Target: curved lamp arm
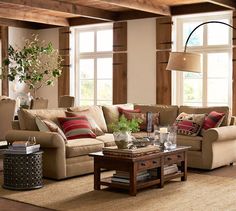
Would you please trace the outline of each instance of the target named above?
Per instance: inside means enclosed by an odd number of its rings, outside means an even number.
[[[201,63],[201,55],[198,53],[190,52],[186,52],[187,46],[191,36],[198,28],[206,24],[216,23],[225,25],[231,28],[236,30],[236,28],[229,24],[219,21],[207,21],[209,22],[204,22],[195,27],[191,32],[187,38],[186,43],[185,41],[184,51],[182,52],[171,52],[170,55],[168,63],[166,69],[169,70],[185,71],[190,72],[195,72],[199,73],[203,70],[200,69],[202,68]]]
[[[188,37],[185,43],[184,52],[186,52],[187,46],[190,39],[190,38],[195,31],[200,27],[207,24],[214,23],[222,24],[227,26],[235,30],[236,30],[236,28],[229,24],[219,21],[207,21],[209,22],[204,22],[195,27],[191,32]]]

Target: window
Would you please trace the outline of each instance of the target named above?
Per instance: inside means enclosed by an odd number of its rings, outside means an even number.
[[[172,100],[173,104],[197,106],[218,106],[225,105],[231,107],[232,71],[231,63],[232,59],[232,49],[231,44],[232,34],[232,30],[227,26],[220,24],[210,23],[212,24],[207,24],[200,27],[194,32],[189,41],[187,49],[187,52],[194,52],[201,53],[202,57],[203,73],[173,72],[173,93]],[[175,21],[176,23],[176,47],[177,51],[183,51],[186,40],[191,31],[199,24],[206,21],[215,20],[231,24],[231,13],[221,13],[218,15],[211,15],[184,17],[177,17]]]
[[[112,104],[112,56],[113,36],[113,32],[112,25],[108,25],[82,28],[75,28],[73,32],[74,39],[75,63],[74,84],[72,84],[77,104],[82,105],[93,105]]]

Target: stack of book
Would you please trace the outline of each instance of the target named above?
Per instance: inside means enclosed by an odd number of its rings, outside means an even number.
[[[28,154],[33,153],[39,151],[40,148],[40,144],[31,145],[27,145],[27,142],[21,141],[17,141],[13,142],[11,146],[10,145],[6,151],[7,153],[16,154]]]
[[[120,171],[116,171],[116,173],[114,173],[112,178],[111,179],[112,182],[124,183],[129,184],[130,182],[130,176],[129,172]],[[149,175],[148,171],[142,171],[144,172],[139,172],[137,175],[136,181],[140,181],[148,179],[150,177],[150,173]]]
[[[171,165],[165,165],[164,168],[164,175],[167,175],[177,173],[179,171],[178,168],[177,164],[173,164]],[[150,170],[149,171],[150,175],[156,177],[157,175],[157,171],[156,169],[152,169]]]

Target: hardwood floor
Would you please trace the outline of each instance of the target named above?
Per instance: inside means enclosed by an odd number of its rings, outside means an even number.
[[[20,210],[29,211],[51,211],[51,209],[48,209],[39,207],[32,205],[14,201],[12,200],[0,198],[0,207],[2,211],[16,211]],[[231,165],[215,169],[211,171],[202,170],[194,169],[188,169],[188,172],[192,172],[193,173],[209,175],[214,176],[228,177],[232,178],[236,178],[236,163],[233,165]],[[2,159],[0,159],[0,176],[2,176]]]

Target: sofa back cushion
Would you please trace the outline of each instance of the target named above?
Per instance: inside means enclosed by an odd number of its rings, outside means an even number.
[[[85,115],[90,117],[93,118],[93,119],[99,127],[100,128],[101,128],[103,132],[107,132],[107,127],[105,119],[103,113],[102,107],[97,105],[93,105],[95,106],[81,106],[68,108],[67,110],[73,112],[78,112],[79,115]]]
[[[212,111],[216,111],[218,112],[225,113],[225,117],[222,123],[221,122],[221,126],[225,126],[229,125],[229,107],[225,106],[209,107],[201,107],[185,106],[180,106],[179,109],[179,114],[183,112],[190,114],[208,114]]]
[[[177,117],[178,113],[178,106],[164,105],[153,105],[139,104],[135,104],[134,107],[136,109],[140,108],[142,113],[147,112],[151,112],[156,113],[160,112],[160,117],[159,121],[161,126],[163,126],[172,125],[175,121]]]
[[[20,109],[18,112],[19,123],[21,131],[22,130],[27,130],[38,131],[38,128],[35,120],[36,116],[37,116],[43,119],[48,119],[54,122],[58,125],[60,125],[57,119],[57,117],[65,117],[65,109],[38,109],[34,110],[26,109]]]
[[[118,105],[110,105],[102,106],[103,111],[105,119],[107,126],[118,121],[119,119],[120,114],[118,109],[119,107],[125,109],[132,109],[134,108],[133,104],[120,104]],[[112,132],[111,129],[110,130],[108,126],[108,132]]]

